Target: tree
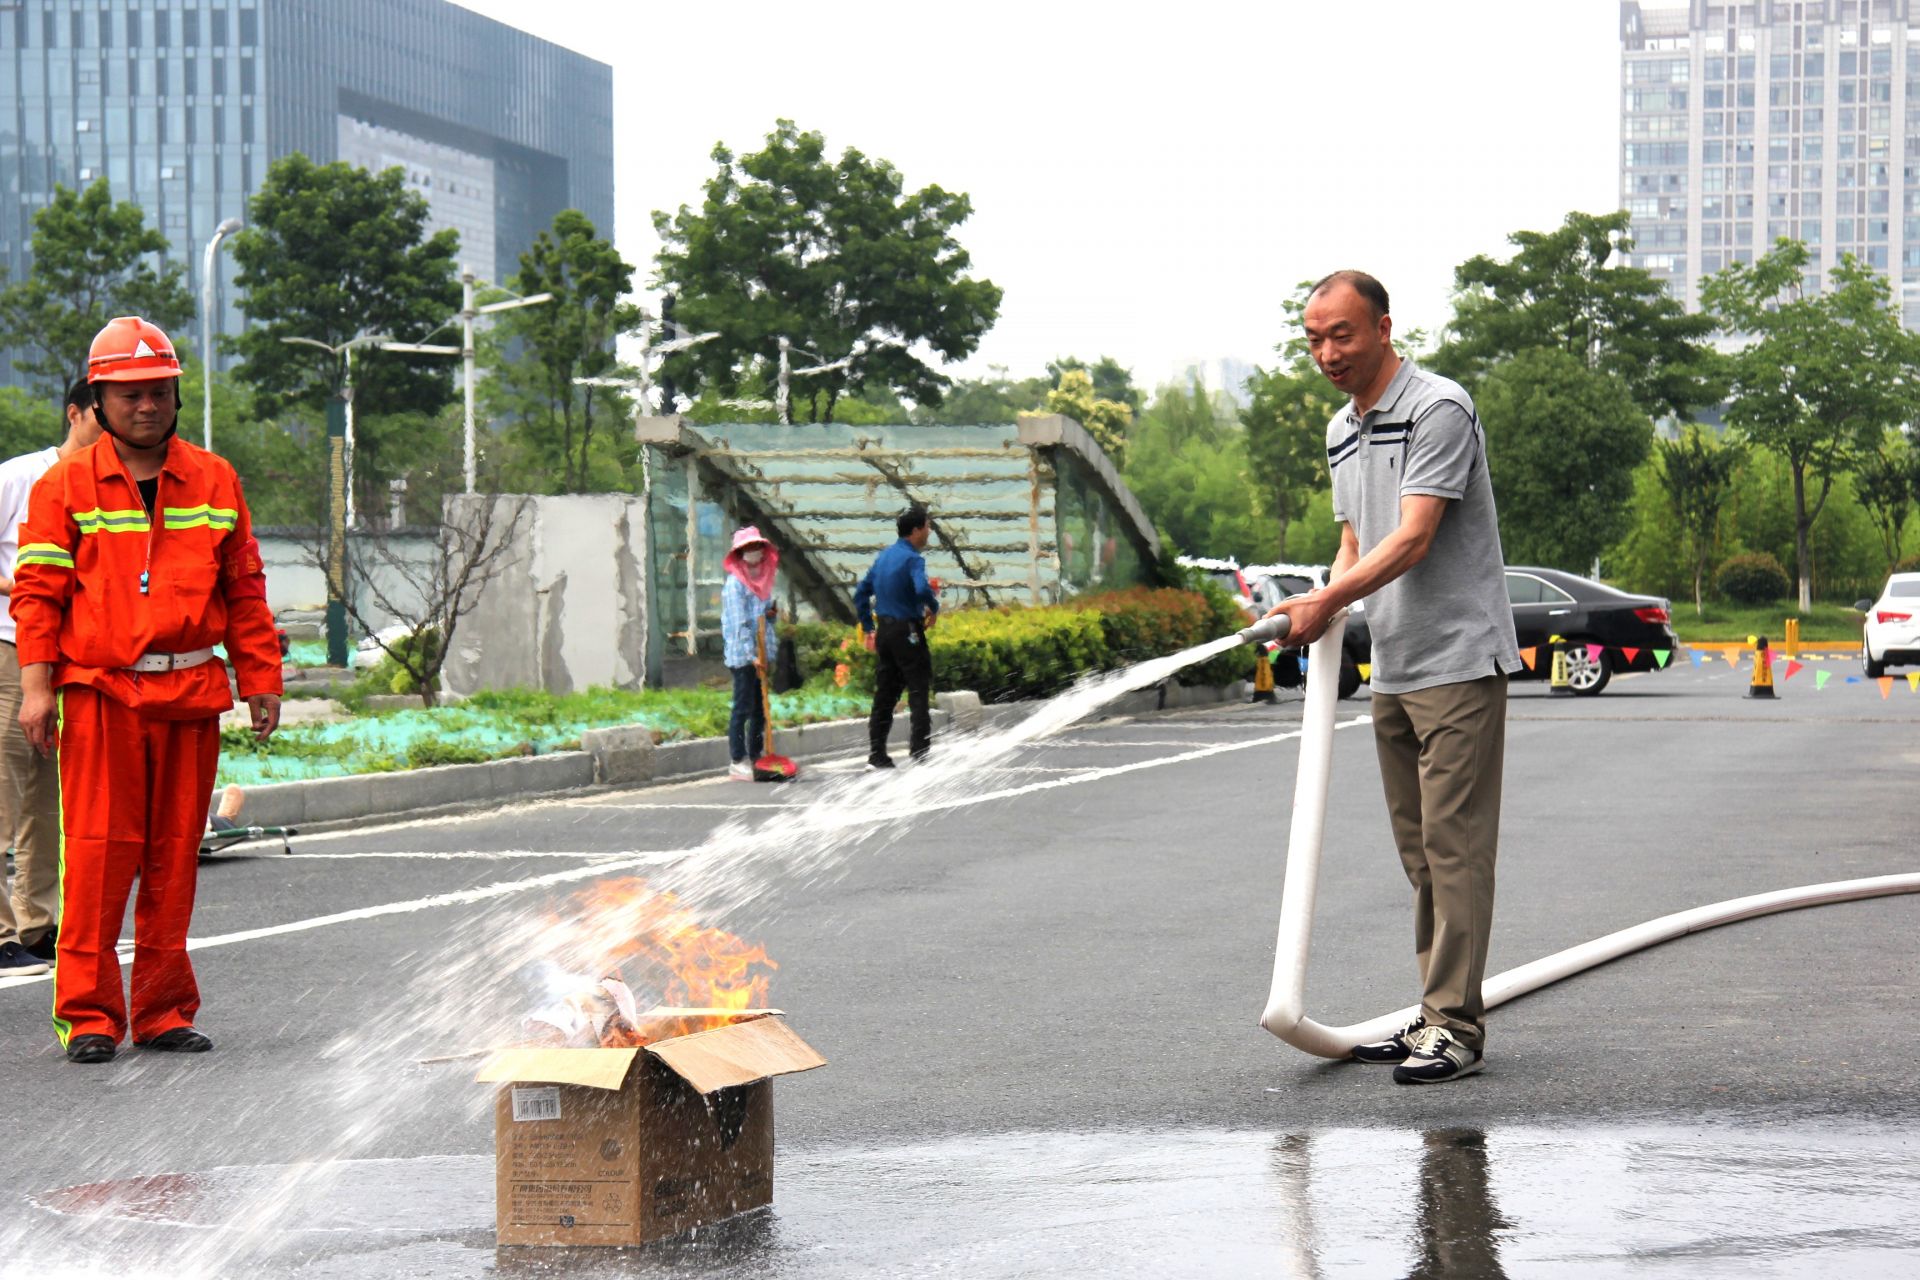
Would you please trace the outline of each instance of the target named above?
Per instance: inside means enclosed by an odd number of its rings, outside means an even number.
[[[1893,572],[1901,559],[1902,535],[1910,509],[1920,498],[1920,451],[1915,451],[1901,431],[1889,430],[1884,435],[1879,447],[1863,455],[1855,469],[1853,484],[1855,495],[1866,510],[1880,536],[1889,573]]]
[[[1698,424],[1690,424],[1678,440],[1656,442],[1655,455],[1659,478],[1686,545],[1697,615],[1703,613],[1703,581],[1717,541],[1722,508],[1731,492],[1733,479],[1742,458],[1739,447],[1718,442]]]
[[[512,560],[533,516],[530,498],[520,495],[475,494],[451,498],[433,555],[424,562],[402,554],[384,534],[356,540],[347,564],[346,612],[355,630],[373,639],[401,673],[392,692],[417,694],[428,707],[438,704],[440,676],[462,623],[478,605],[484,587]],[[324,535],[307,546],[308,560],[325,572],[327,549]]]
[[[1058,388],[1064,374],[1070,370],[1082,370],[1089,374],[1095,397],[1125,404],[1132,415],[1137,416],[1141,411],[1144,400],[1142,393],[1133,383],[1131,372],[1109,356],[1103,355],[1091,366],[1074,356],[1061,357],[1047,364],[1047,373],[1054,387]]]
[[[462,294],[454,262],[459,239],[452,229],[428,234],[429,203],[408,185],[399,167],[376,174],[341,162],[319,165],[297,152],[274,162],[249,207],[249,226],[231,241],[241,308],[251,323],[230,345],[243,357],[234,372],[254,388],[259,410],[270,417],[293,405],[317,409],[345,383],[345,358],[282,340],[308,338],[337,348],[361,335],[380,334],[404,341],[423,342],[459,309]],[[386,413],[435,413],[452,398],[452,365],[443,358],[404,357],[363,348],[354,355],[355,402],[362,421]],[[357,430],[357,454],[371,465],[380,451],[378,432]]]
[[[17,366],[34,378],[37,387],[58,395],[85,370],[88,350],[95,334],[115,315],[142,315],[180,340],[196,309],[181,264],[161,260],[171,246],[163,234],[147,226],[141,207],[129,202],[114,203],[104,177],[78,193],[56,184],[52,201],[34,215],[30,250],[33,264],[27,279],[0,290],[0,344],[34,353]]]
[[[1249,476],[1246,435],[1235,420],[1229,407],[1197,380],[1161,388],[1131,431],[1123,477],[1149,517],[1175,548],[1196,554],[1245,557],[1256,547],[1271,545],[1270,530],[1260,511],[1260,496]]]
[[[1303,512],[1312,493],[1328,483],[1326,444],[1327,425],[1344,401],[1344,396],[1313,367],[1310,360],[1296,360],[1289,369],[1257,370],[1247,384],[1252,399],[1239,418],[1245,429],[1249,467],[1276,521],[1276,558],[1287,561],[1287,528]]]
[[[1117,468],[1125,468],[1128,433],[1133,414],[1124,403],[1097,398],[1090,374],[1085,369],[1066,369],[1061,373],[1059,385],[1046,396],[1045,406],[1049,413],[1063,414],[1083,425]]]
[[[1532,563],[1581,572],[1628,531],[1635,468],[1649,455],[1653,425],[1619,380],[1586,367],[1575,356],[1557,349],[1524,350],[1493,367],[1479,383],[1476,401],[1486,434],[1487,464],[1496,495],[1502,546],[1509,562]]]
[[[781,119],[762,150],[738,158],[722,144],[711,153],[719,171],[707,182],[701,209],[653,214],[662,247],[656,257],[656,284],[676,295],[676,322],[683,330],[720,332],[722,338],[671,357],[664,367],[677,386],[694,395],[709,386],[730,394],[774,399],[778,339],[789,338],[805,360],[828,363],[854,356],[846,369],[795,382],[798,404],[810,421],[829,420],[840,397],[874,384],[921,405],[938,404],[950,380],[912,353],[921,344],[948,362],[969,356],[996,318],[1003,291],[989,281],[968,276],[972,261],[953,233],[973,212],[969,197],[931,185],[909,195],[896,168],[850,148],[830,162],[824,137]]]
[[[1052,384],[1045,376],[1014,381],[1004,366],[992,365],[986,378],[954,380],[938,405],[914,407],[910,415],[911,421],[923,425],[966,425],[1016,422],[1021,413],[1041,411]]]
[[[523,296],[551,292],[553,302],[506,311],[499,316],[500,337],[522,343],[522,357],[499,366],[488,387],[489,400],[514,414],[510,437],[518,447],[527,473],[541,478],[533,487],[542,492],[575,493],[607,490],[623,485],[623,457],[633,453],[620,439],[617,426],[631,417],[623,397],[609,388],[575,385],[574,378],[611,376],[615,369],[614,338],[639,326],[640,308],[627,301],[633,269],[579,210],[564,210],[520,258],[520,269],[511,284]]]
[[[1791,477],[1800,612],[1811,609],[1812,562],[1808,537],[1840,475],[1857,455],[1878,445],[1886,430],[1910,420],[1920,409],[1920,339],[1904,329],[1885,277],[1848,254],[1829,272],[1829,287],[1817,294],[1807,292],[1803,279],[1810,257],[1803,243],[1785,240],[1753,264],[1735,263],[1703,282],[1702,300],[1726,333],[1751,339],[1732,359],[1732,397],[1726,419],[1744,438],[1784,459]]]
[[[1646,415],[1683,415],[1719,400],[1725,379],[1717,355],[1703,342],[1715,329],[1712,318],[1688,312],[1648,271],[1619,264],[1632,245],[1625,211],[1604,215],[1573,212],[1552,232],[1516,231],[1508,239],[1518,250],[1506,263],[1479,254],[1456,268],[1454,314],[1441,347],[1429,361],[1435,370],[1472,386],[1499,362],[1523,351],[1545,348],[1563,351],[1590,370],[1618,377]]]

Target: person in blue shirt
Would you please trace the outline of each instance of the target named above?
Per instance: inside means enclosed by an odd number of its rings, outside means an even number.
[[[723,660],[733,676],[733,699],[728,734],[730,758],[729,778],[740,781],[753,781],[751,759],[763,750],[765,726],[760,684],[777,655],[775,624],[778,610],[773,598],[779,554],[754,525],[737,529],[723,564],[726,574],[722,595]],[[764,662],[759,651],[757,635],[763,617],[766,643]]]
[[[875,693],[869,723],[870,753],[868,764],[871,769],[895,768],[886,748],[897,701],[904,688],[909,698],[910,724],[909,749],[914,761],[925,759],[931,743],[930,694],[932,666],[925,633],[937,619],[940,602],[928,583],[922,551],[931,532],[927,510],[914,505],[895,521],[899,540],[882,552],[858,585],[855,595],[856,611],[867,647],[876,653]]]

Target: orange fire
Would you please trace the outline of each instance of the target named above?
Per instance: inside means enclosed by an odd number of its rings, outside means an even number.
[[[596,974],[658,999],[654,1007],[676,1010],[671,1014],[650,1016],[648,1006],[637,1006],[635,1019],[604,1007],[616,1003],[609,995],[595,995],[604,1016],[596,1022],[601,1047],[631,1047],[719,1026],[734,1020],[732,1012],[769,1008],[770,974],[779,967],[763,949],[723,930],[703,926],[672,892],[653,890],[643,878],[631,877],[595,883],[576,895],[568,912],[550,919],[561,965],[576,972]]]

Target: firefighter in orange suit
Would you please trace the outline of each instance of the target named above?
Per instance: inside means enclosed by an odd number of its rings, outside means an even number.
[[[58,462],[34,487],[23,527],[12,605],[22,676],[21,723],[32,746],[46,754],[58,741],[62,823],[61,918],[55,973],[54,1024],[70,1062],[111,1061],[123,1035],[147,1049],[202,1053],[212,1042],[193,1026],[200,998],[186,950],[201,834],[219,757],[219,715],[233,706],[226,667],[213,648],[224,645],[260,741],[279,723],[281,663],[260,555],[235,471],[228,462],[177,437],[180,364],[165,333],[137,317],[112,319],[91,344],[88,373],[104,435],[97,443]],[[116,943],[136,875],[138,879],[130,1001],[123,995]]]

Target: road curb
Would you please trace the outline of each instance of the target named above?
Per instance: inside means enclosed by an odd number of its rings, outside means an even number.
[[[247,788],[245,821],[260,826],[331,826],[372,819],[413,818],[597,788],[619,788],[725,770],[729,759],[727,740],[719,737],[656,743],[652,730],[640,724],[585,730],[579,750],[477,763],[266,784]],[[1125,695],[1102,710],[1101,719],[1241,701],[1247,697],[1247,681],[1221,687],[1165,685]],[[821,722],[775,730],[775,751],[798,760],[864,749],[868,723],[862,718]],[[935,695],[934,732],[972,732],[1013,723],[1031,713],[1033,701],[985,705],[976,692],[958,691]],[[904,750],[907,733],[906,716],[898,716],[889,743]]]

